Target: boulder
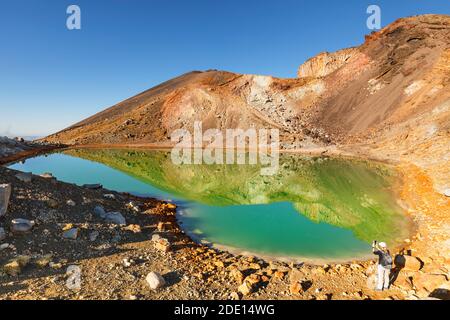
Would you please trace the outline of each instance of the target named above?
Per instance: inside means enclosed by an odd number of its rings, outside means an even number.
[[[0,227],[0,241],[3,241],[6,237],[6,233],[4,228],[2,227]]]
[[[32,180],[32,173],[30,172],[20,172],[14,176],[21,181],[26,183],[30,183]]]
[[[21,273],[22,269],[30,262],[31,257],[23,255],[22,255],[8,261],[3,267],[3,271],[9,275],[14,276],[16,276]]]
[[[19,233],[17,234],[29,232],[33,227],[35,224],[35,222],[26,219],[18,218],[17,219],[13,219],[11,222],[11,231],[14,233]]]
[[[106,216],[106,212],[102,206],[99,205],[94,208],[94,215],[102,219],[104,219]]]
[[[11,184],[0,184],[0,217],[5,215],[7,211],[10,197],[11,195]]]
[[[440,289],[439,288],[448,281],[446,275],[440,274],[428,274],[426,273],[418,272],[413,274],[412,281],[415,287],[419,289],[424,289],[428,292],[432,292],[436,289]]]
[[[71,229],[64,231],[62,237],[65,239],[76,240],[78,235],[78,228],[71,228]]]
[[[108,212],[110,213],[106,213],[105,220],[106,222],[119,225],[126,225],[126,221],[123,215],[119,212]]]
[[[155,290],[164,286],[166,283],[163,277],[159,274],[155,272],[150,272],[146,277],[146,281],[152,290]]]
[[[417,271],[421,269],[423,265],[423,262],[419,259],[417,257],[405,255],[397,255],[394,260],[395,266],[400,269],[403,269],[407,271]]]

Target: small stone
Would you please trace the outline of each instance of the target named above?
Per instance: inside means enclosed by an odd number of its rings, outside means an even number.
[[[98,239],[99,233],[99,232],[95,230],[96,231],[92,231],[89,235],[89,240],[92,242],[96,241],[97,237]]]
[[[165,253],[169,252],[171,247],[169,241],[166,239],[162,238],[157,241],[155,241],[154,246],[156,249]]]
[[[123,259],[123,264],[125,268],[126,266],[126,268],[131,266],[132,264],[132,260],[127,259],[129,258],[124,258],[126,259]]]
[[[3,241],[6,237],[6,233],[4,228],[2,227],[0,227],[0,241]]]
[[[30,183],[32,180],[32,173],[30,172],[21,172],[15,175],[15,177],[19,180],[26,183]]]
[[[18,262],[14,260],[5,264],[2,269],[5,273],[11,276],[16,276],[21,273],[21,268]]]
[[[69,199],[70,200],[67,200],[66,204],[70,206],[75,206],[76,204],[74,201]]]
[[[105,218],[104,218],[106,222],[119,225],[126,225],[126,221],[122,214],[119,212],[110,212],[106,214]]]
[[[259,270],[261,269],[261,266],[257,263],[250,263],[249,267],[250,269]]]
[[[122,229],[125,230],[130,231],[134,233],[141,233],[141,227],[139,225],[135,224],[131,224],[127,226]]]
[[[450,188],[446,188],[448,189],[445,189],[443,193],[446,197],[450,197]]]
[[[290,289],[290,293],[294,295],[295,295],[299,294],[302,289],[301,284],[298,282],[293,282],[292,284],[291,282],[289,289]]]
[[[41,173],[40,177],[48,179],[50,179],[54,178],[52,174],[52,173],[47,172],[42,174]]]
[[[245,281],[238,287],[238,291],[244,295],[245,296],[249,295],[253,292],[253,288],[251,284]]]
[[[289,273],[289,279],[291,283],[295,282],[299,282],[303,280],[305,276],[303,272],[298,269],[293,268]]]
[[[11,195],[11,184],[0,184],[0,217],[5,215],[7,211],[10,197]]]
[[[245,277],[243,273],[239,270],[238,269],[234,269],[230,271],[230,276],[234,278],[236,281],[237,282],[241,284],[243,283]]]
[[[11,222],[11,231],[14,233],[24,233],[28,232],[32,229],[36,222],[32,221],[26,219],[18,218],[17,219],[13,219]]]
[[[155,290],[159,288],[164,286],[166,282],[165,281],[163,277],[159,274],[155,272],[150,272],[146,277],[146,281],[152,290]]]
[[[64,239],[75,240],[77,239],[78,233],[78,228],[74,228],[67,230],[63,232],[63,235],[62,235]]]
[[[8,248],[9,248],[10,245],[7,243],[2,243],[4,244],[0,244],[0,251],[4,250]]]
[[[48,201],[47,199],[47,205],[51,208],[57,208],[59,205],[57,201],[53,199],[49,199]]]
[[[131,210],[136,212],[140,212],[140,210],[138,206],[134,201],[129,201],[131,202],[127,203],[126,207]]]
[[[48,255],[41,256],[37,258],[36,259],[34,263],[40,268],[44,268],[45,267],[50,263],[52,256],[52,254],[46,254]]]
[[[106,216],[106,212],[102,206],[96,206],[94,209],[94,215],[102,219],[104,219]]]
[[[8,274],[12,276],[15,276],[21,273],[22,269],[27,266],[31,258],[31,257],[24,255],[22,255],[10,260],[8,263],[3,266],[3,271]]]
[[[155,242],[161,239],[161,236],[158,234],[152,234],[151,242],[152,241],[154,241]]]
[[[115,195],[113,194],[105,194],[102,196],[106,199],[112,199],[112,200],[116,199]]]
[[[49,266],[53,269],[60,269],[62,268],[62,264],[60,263],[49,262]]]
[[[230,295],[230,299],[233,300],[240,300],[240,296],[238,292],[232,292]]]
[[[285,273],[281,271],[275,271],[273,275],[274,278],[276,279],[280,279],[280,280],[284,279],[285,275]]]

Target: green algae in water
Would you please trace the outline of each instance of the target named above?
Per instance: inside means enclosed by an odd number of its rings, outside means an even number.
[[[387,241],[391,244],[406,237],[408,232],[407,222],[396,202],[391,189],[396,180],[395,174],[386,166],[372,162],[326,158],[305,157],[296,155],[281,155],[279,172],[273,176],[260,176],[261,166],[255,165],[173,165],[169,152],[164,151],[79,149],[28,160],[24,165],[15,164],[14,169],[37,172],[49,171],[62,180],[80,184],[101,182],[106,188],[138,194],[150,194],[160,198],[178,199],[182,209],[180,218],[184,229],[198,239],[264,255],[334,259],[360,257],[370,253],[369,243],[374,239]]]

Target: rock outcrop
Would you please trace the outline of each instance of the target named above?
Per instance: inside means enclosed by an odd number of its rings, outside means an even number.
[[[352,58],[358,55],[359,51],[357,48],[348,48],[331,53],[327,52],[320,53],[320,54],[308,60],[298,68],[298,77],[301,78],[309,78],[307,77],[318,78],[325,77],[343,66],[349,62]]]

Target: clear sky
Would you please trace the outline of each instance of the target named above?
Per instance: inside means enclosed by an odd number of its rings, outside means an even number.
[[[362,43],[366,34],[370,33],[366,26],[368,4],[378,4],[381,8],[383,27],[400,17],[428,13],[450,14],[450,0],[392,0],[380,1],[350,0],[335,1],[267,0],[108,0],[15,0],[0,2],[0,135],[43,135],[55,132],[163,81],[192,70],[220,69],[241,73],[264,74],[282,77],[295,77],[297,68],[306,59],[322,51],[332,51]],[[71,3],[81,7],[81,30],[66,29],[67,8]]]

